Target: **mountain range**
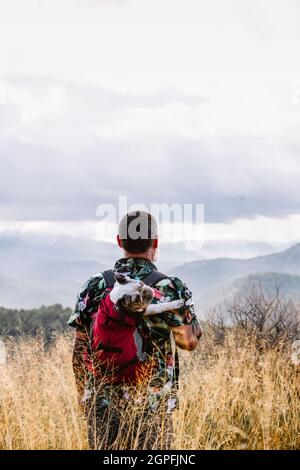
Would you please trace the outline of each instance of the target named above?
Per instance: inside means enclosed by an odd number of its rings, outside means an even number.
[[[42,237],[12,235],[8,236],[3,234],[0,237],[0,305],[9,308],[33,308],[60,302],[63,306],[74,306],[76,294],[81,286],[91,275],[113,266],[114,261],[121,256],[116,244],[102,241],[75,238],[69,236],[49,237]],[[234,240],[227,245],[208,244],[202,249],[194,245],[187,246],[183,243],[161,244],[160,253],[159,269],[181,278],[192,289],[197,308],[201,311],[226,296],[242,290],[252,283],[260,283],[269,289],[279,285],[283,292],[298,301],[300,288],[300,243],[287,249],[270,254],[264,254],[272,250],[272,246],[258,243],[236,242],[239,252],[245,254],[254,252],[264,253],[260,256],[244,258],[216,257],[212,259],[200,259],[201,257],[223,253],[236,254]]]

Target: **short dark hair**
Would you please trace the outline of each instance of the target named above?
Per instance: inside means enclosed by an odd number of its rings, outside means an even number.
[[[157,239],[158,233],[158,229],[156,220],[152,214],[144,211],[134,211],[126,214],[121,220],[119,224],[119,236],[122,242],[122,245],[125,251],[129,253],[138,254],[145,252],[152,247],[155,239]]]

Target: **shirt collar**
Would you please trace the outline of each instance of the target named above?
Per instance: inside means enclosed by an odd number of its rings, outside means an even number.
[[[156,265],[149,260],[144,258],[139,258],[131,257],[129,258],[122,258],[117,261],[115,265],[114,269],[119,272],[127,273],[134,276],[137,275],[142,275],[147,274],[153,271],[157,271]]]

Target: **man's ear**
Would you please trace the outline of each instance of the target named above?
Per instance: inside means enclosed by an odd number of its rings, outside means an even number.
[[[117,238],[117,242],[119,247],[122,248],[123,248],[122,240],[121,239],[118,233]]]
[[[114,276],[117,282],[122,285],[127,284],[129,281],[130,283],[130,278],[124,274],[114,271]]]
[[[158,239],[154,239],[153,242],[153,248],[156,249],[158,248]]]

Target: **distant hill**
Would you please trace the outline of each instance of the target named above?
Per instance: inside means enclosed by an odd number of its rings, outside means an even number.
[[[210,260],[202,260],[184,264],[171,271],[189,285],[194,294],[194,299],[200,309],[213,304],[219,299],[223,292],[232,289],[235,281],[242,282],[237,280],[243,277],[245,282],[246,276],[264,273],[273,273],[260,279],[270,285],[271,281],[281,281],[286,291],[288,282],[292,281],[297,284],[297,276],[300,276],[300,244],[297,244],[287,250],[278,253],[247,259],[241,259],[221,258]],[[291,289],[290,294],[295,293],[297,289],[295,288]],[[283,274],[288,274],[295,277],[288,278]],[[280,278],[275,276],[276,273],[280,274]],[[248,277],[248,282],[252,279]]]

